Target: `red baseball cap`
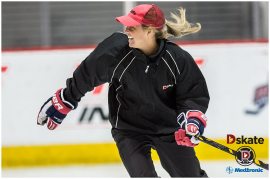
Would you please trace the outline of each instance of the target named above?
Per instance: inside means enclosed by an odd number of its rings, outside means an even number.
[[[150,5],[146,4],[142,4],[137,6],[130,11],[128,15],[122,16],[115,18],[117,22],[119,22],[123,24],[125,26],[136,26],[144,24],[145,25],[149,25],[153,27],[158,30],[162,30],[165,23],[165,18],[163,12],[157,7],[154,4]]]

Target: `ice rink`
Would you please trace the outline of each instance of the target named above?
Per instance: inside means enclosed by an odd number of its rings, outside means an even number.
[[[2,177],[6,177],[15,178],[19,177],[52,178],[59,178],[57,177],[66,178],[79,178],[83,177],[92,178],[130,178],[124,167],[122,163],[115,163],[113,164],[109,164],[103,165],[105,164],[95,165],[77,165],[59,166],[37,167],[26,168],[26,167],[17,168],[9,169],[2,169]],[[226,168],[229,166],[233,168],[233,169],[238,168],[244,169],[245,167],[238,165],[235,160],[227,160],[225,161],[201,161],[201,166],[207,173],[210,178],[269,178],[269,172],[265,170],[259,173],[245,172],[238,173],[234,172],[230,174],[226,173]],[[164,170],[159,162],[155,162],[154,164],[157,172],[160,177],[165,178],[171,178],[165,170]],[[252,165],[247,168],[251,169],[259,169],[256,165],[252,164]],[[261,160],[267,162],[269,161],[263,160]]]
[[[170,159],[180,155],[183,159],[175,160],[184,165],[189,151],[180,146],[178,155],[174,133],[179,127],[179,115],[185,113],[186,122],[191,117],[199,118],[204,124],[199,127],[200,135],[209,138],[193,150],[200,161],[201,167],[210,178],[269,178],[269,171],[264,169],[259,172],[253,172],[261,168],[257,165],[241,166],[234,160],[233,150],[242,152],[242,161],[252,156],[269,164],[269,51],[269,1],[123,1],[2,1],[2,5],[1,98],[1,178],[130,178],[121,160],[119,153],[126,153],[129,142],[138,138],[142,141],[146,139],[147,143],[136,145],[133,152],[128,151],[128,155],[152,146],[151,153],[158,176],[162,178],[170,178],[169,174],[165,171],[158,160],[158,153]],[[49,130],[47,126],[38,125],[36,121],[41,111],[54,118],[56,123],[62,123],[54,130]],[[131,14],[131,24],[123,24],[116,19]],[[65,104],[80,102],[67,116],[70,106]],[[52,103],[57,112],[52,113],[52,108],[45,110]],[[167,147],[172,146],[172,158],[167,152]],[[239,172],[246,168],[255,170],[251,172]],[[59,93],[58,89],[69,89],[64,93]],[[147,29],[142,25],[149,25],[154,28]],[[134,7],[146,3],[150,6]],[[174,12],[180,17],[174,19]],[[59,98],[55,98],[55,94],[61,94]],[[66,117],[63,121],[62,111]],[[225,153],[223,145],[227,147]]]

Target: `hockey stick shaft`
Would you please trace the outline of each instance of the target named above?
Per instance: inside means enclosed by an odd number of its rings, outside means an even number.
[[[237,154],[237,151],[236,151],[225,146],[214,141],[203,136],[200,136],[196,138],[198,139],[198,140],[214,147],[230,154],[234,156],[238,155]],[[254,160],[254,164],[255,164],[260,167],[264,169],[269,170],[269,168],[268,164],[256,159]]]

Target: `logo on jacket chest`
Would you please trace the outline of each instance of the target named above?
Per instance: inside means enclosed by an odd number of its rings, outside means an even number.
[[[164,90],[170,87],[174,87],[173,86],[172,84],[168,85],[163,86],[163,90]]]

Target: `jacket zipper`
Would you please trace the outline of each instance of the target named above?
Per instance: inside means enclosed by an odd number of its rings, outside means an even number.
[[[149,96],[151,99],[151,101],[154,101],[154,99],[152,91],[153,91],[152,82],[153,81],[151,77],[152,75],[150,71],[149,74],[148,72],[150,65],[151,64],[147,65],[147,67],[145,71],[146,72],[144,73],[148,73],[149,84],[150,93]],[[153,105],[153,109],[155,110],[155,105],[154,107],[153,103],[150,104]]]
[[[147,65],[147,67],[145,71],[146,74],[148,71],[149,65]]]

